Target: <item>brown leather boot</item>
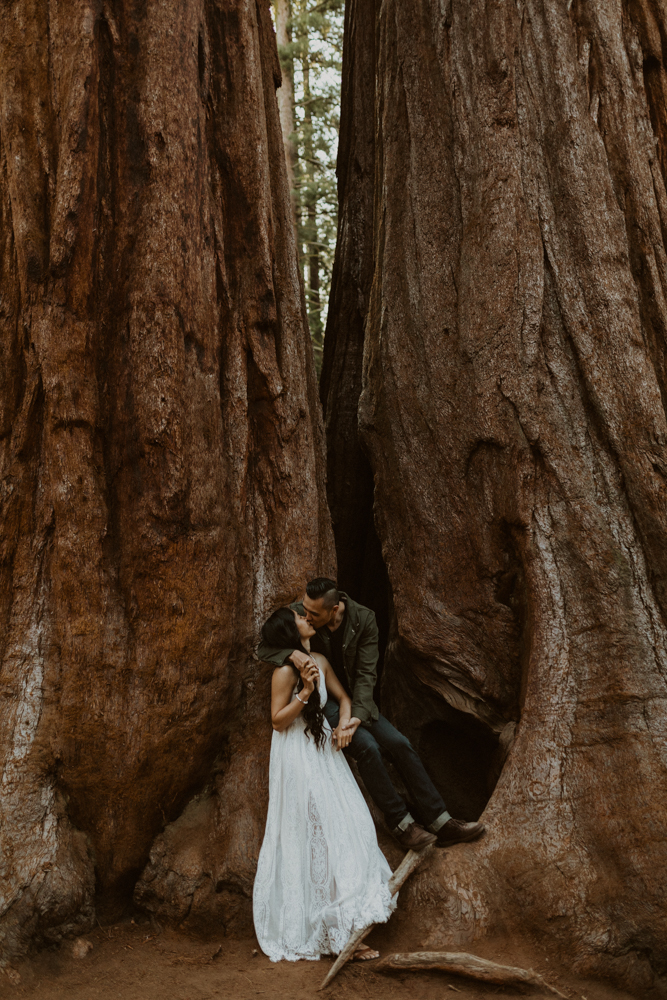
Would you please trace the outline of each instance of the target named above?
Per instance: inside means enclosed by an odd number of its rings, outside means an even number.
[[[468,822],[453,818],[437,831],[437,838],[439,846],[445,847],[462,842],[467,842],[475,839],[483,833],[485,828],[480,822]]]
[[[434,834],[430,833],[413,821],[404,831],[395,831],[394,836],[401,845],[409,850],[419,851],[436,842],[437,838]]]

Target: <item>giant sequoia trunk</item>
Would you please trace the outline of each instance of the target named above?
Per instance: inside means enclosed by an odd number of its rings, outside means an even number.
[[[323,492],[322,439],[275,93],[280,74],[267,0],[204,0],[127,2],[11,0],[0,7],[0,397],[1,523],[0,590],[2,799],[1,803],[0,938],[3,958],[23,951],[30,940],[53,940],[91,924],[95,896],[112,914],[127,900],[156,835],[208,781],[208,806],[217,808],[219,839],[216,863],[226,873],[228,893],[216,882],[218,910],[234,891],[245,898],[264,818],[267,738],[265,683],[259,684],[252,649],[257,625],[272,607],[300,592],[307,574],[332,570],[332,549]],[[242,770],[232,752],[243,745]]]
[[[383,0],[382,4],[351,0],[347,14],[341,157],[341,225],[323,373],[330,474],[365,461],[354,440],[354,414],[374,475],[375,520],[389,577],[394,616],[383,682],[383,707],[421,742],[436,777],[450,793],[436,757],[456,725],[467,748],[457,770],[476,782],[485,760],[491,788],[498,775],[497,735],[508,756],[483,814],[487,837],[442,855],[403,900],[422,927],[425,948],[457,947],[497,935],[532,938],[574,959],[579,972],[611,977],[642,994],[667,995],[667,841],[663,833],[667,809],[667,225],[666,13],[648,0],[518,0]],[[343,526],[368,522],[371,489],[346,492],[330,481],[339,560],[362,574],[358,540]],[[367,24],[376,41],[374,59],[368,61]]]

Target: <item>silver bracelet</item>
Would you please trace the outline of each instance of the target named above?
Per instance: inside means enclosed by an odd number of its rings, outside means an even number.
[[[308,703],[308,699],[305,701],[299,697],[299,696],[298,692],[295,697],[302,705],[307,705]]]

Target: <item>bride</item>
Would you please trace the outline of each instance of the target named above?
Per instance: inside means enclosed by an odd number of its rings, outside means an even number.
[[[317,960],[322,955],[339,953],[353,931],[387,920],[397,903],[388,890],[391,870],[378,845],[373,821],[359,788],[340,749],[348,745],[356,727],[348,727],[352,704],[327,660],[319,653],[310,653],[310,638],[315,631],[305,618],[285,606],[274,613],[263,626],[262,639],[274,647],[300,649],[313,657],[299,674],[290,663],[273,670],[271,711],[273,727],[269,777],[269,804],[265,835],[259,858],[253,896],[253,910],[256,933],[261,949],[272,961],[308,959]],[[333,733],[323,713],[328,691],[340,704],[340,722]],[[362,944],[354,957],[361,960],[379,955]]]

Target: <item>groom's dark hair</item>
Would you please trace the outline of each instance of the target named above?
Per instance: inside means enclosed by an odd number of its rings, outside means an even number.
[[[336,582],[328,578],[316,578],[308,583],[306,587],[307,596],[312,600],[317,600],[322,599],[324,608],[328,611],[335,605],[339,603],[340,597]]]

